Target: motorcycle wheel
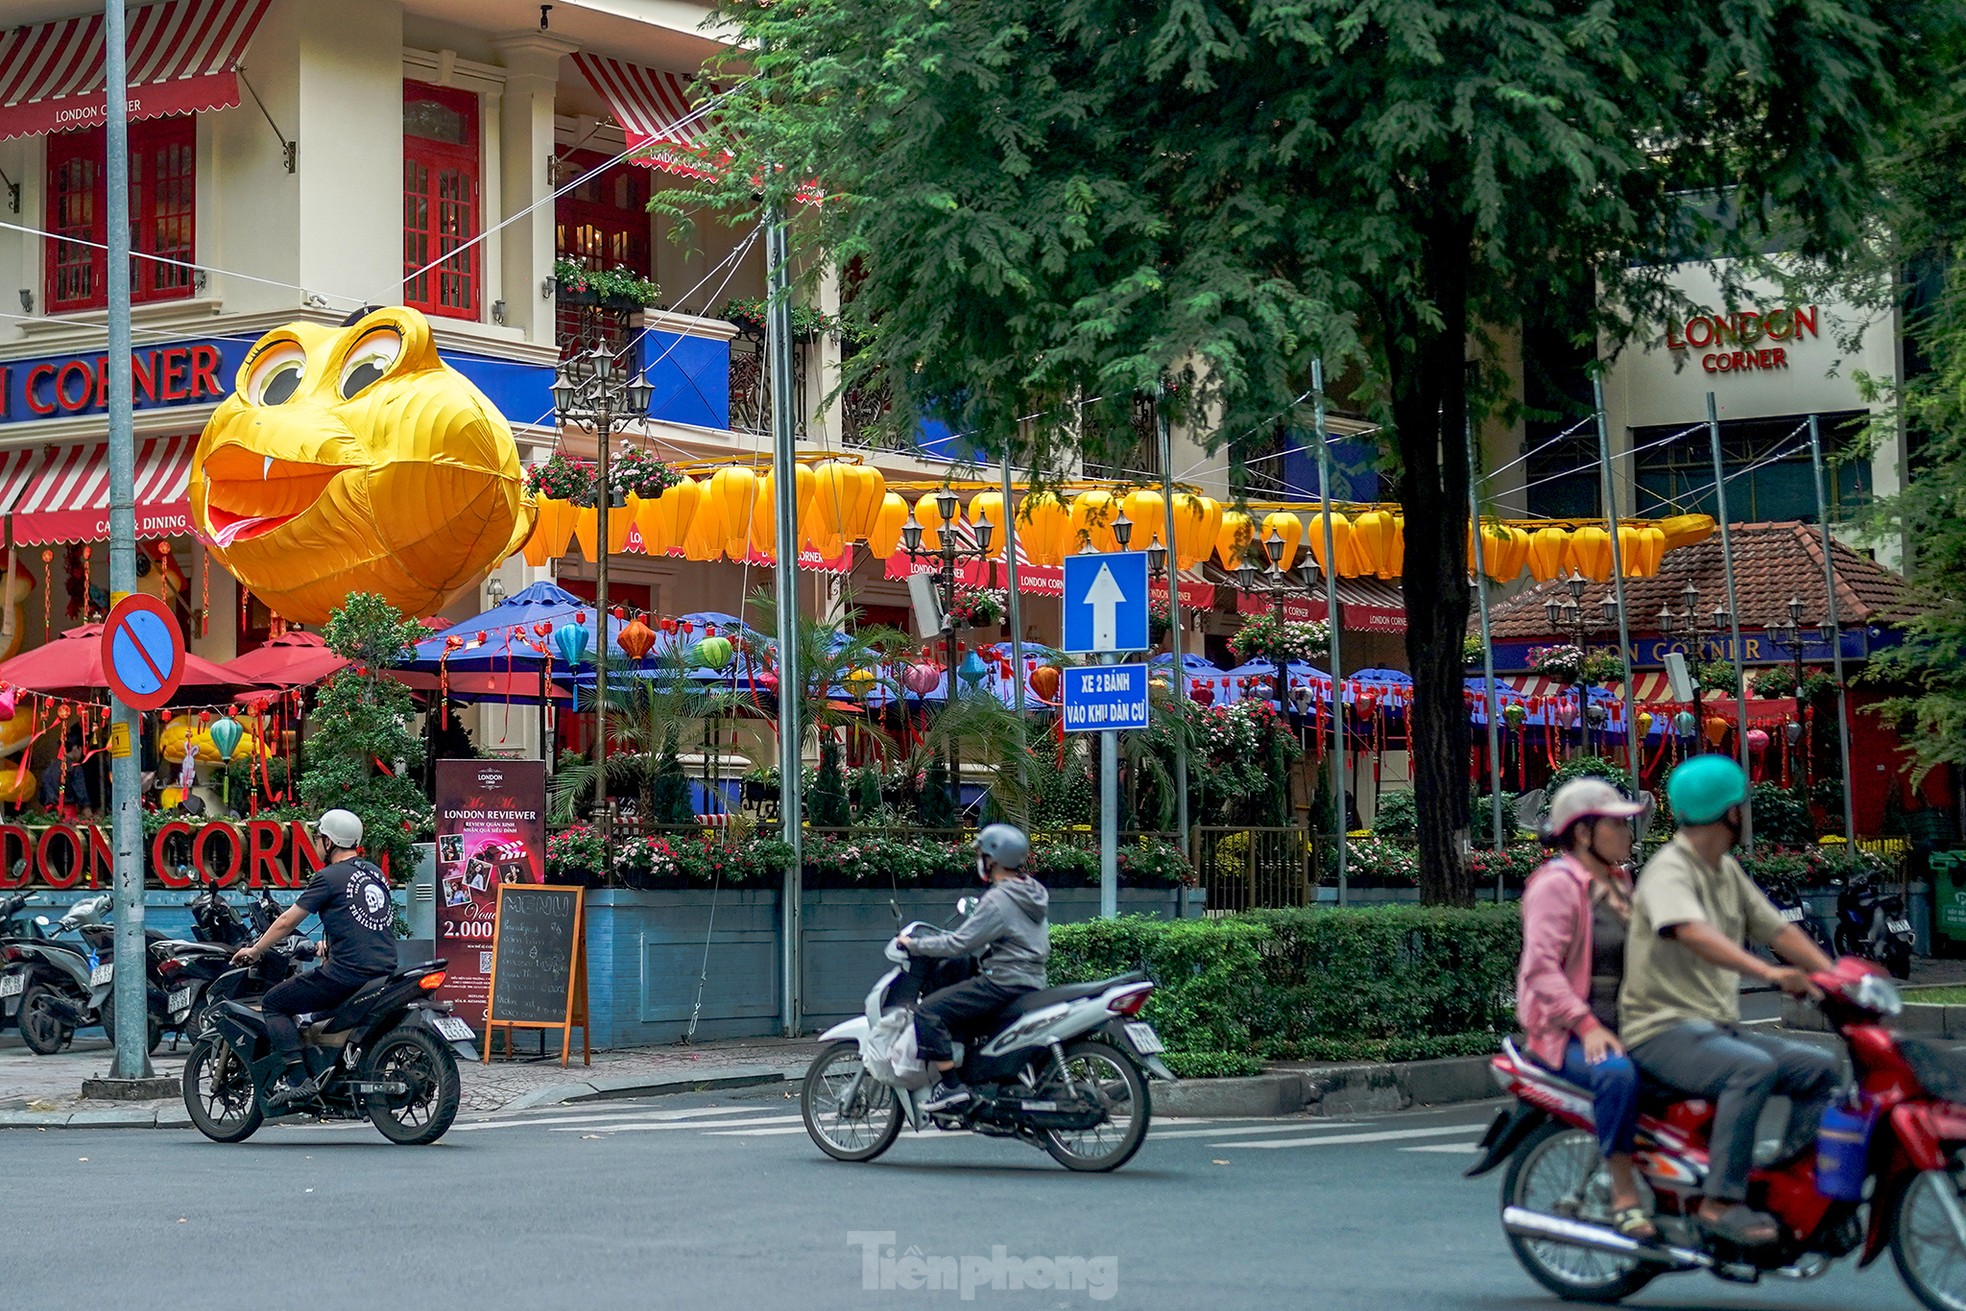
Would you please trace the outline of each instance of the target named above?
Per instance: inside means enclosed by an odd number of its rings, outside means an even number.
[[[1533,1133],[1515,1152],[1503,1183],[1502,1204],[1608,1226],[1611,1216],[1609,1188],[1594,1133],[1551,1122]],[[1635,1261],[1574,1246],[1508,1235],[1508,1241],[1522,1268],[1541,1285],[1563,1300],[1612,1304],[1638,1293],[1660,1272]]]
[[[1883,963],[1891,975],[1898,980],[1908,980],[1911,972],[1911,949],[1909,945],[1893,939],[1885,945],[1883,952]]]
[[[106,1037],[113,1047],[115,1040],[114,993],[103,1001],[98,1017]],[[164,1029],[162,1018],[151,1013],[148,1018],[148,1052],[153,1055],[162,1044]]]
[[[391,1142],[400,1145],[428,1145],[448,1131],[458,1112],[462,1088],[455,1057],[449,1046],[423,1027],[405,1024],[389,1032],[364,1056],[359,1077],[366,1082],[401,1079],[410,1089],[405,1095],[364,1094],[364,1107],[372,1123]]]
[[[809,1068],[801,1088],[801,1112],[808,1134],[820,1149],[834,1159],[850,1162],[871,1161],[887,1150],[897,1138],[904,1121],[897,1093],[864,1072],[857,1043],[841,1041],[823,1050]],[[854,1107],[843,1108],[840,1101],[856,1072],[863,1074]]]
[[[50,1008],[59,1000],[56,991],[43,981],[38,980],[29,984],[22,995],[17,1022],[23,1041],[30,1050],[40,1055],[54,1055],[72,1039],[73,1030],[53,1015]]]
[[[1960,1197],[1959,1185],[1947,1170],[1927,1170],[1915,1176],[1902,1197],[1890,1237],[1893,1256],[1903,1281],[1923,1305],[1933,1311],[1966,1311],[1966,1247],[1952,1225],[1941,1190],[1951,1190],[1953,1197]]]
[[[1109,1044],[1082,1039],[1064,1047],[1065,1066],[1074,1087],[1094,1086],[1112,1107],[1107,1118],[1088,1130],[1046,1130],[1043,1137],[1045,1149],[1057,1162],[1074,1171],[1101,1172],[1114,1170],[1129,1161],[1143,1143],[1151,1120],[1151,1101],[1146,1079],[1130,1057]],[[1044,1086],[1047,1092],[1065,1094],[1055,1064]]]
[[[1840,924],[1836,928],[1834,939],[1835,955],[1864,957],[1864,941],[1849,924]]]
[[[211,1037],[197,1041],[188,1055],[182,1075],[182,1095],[189,1117],[200,1132],[213,1141],[228,1143],[241,1141],[255,1133],[265,1118],[248,1068],[230,1045]]]

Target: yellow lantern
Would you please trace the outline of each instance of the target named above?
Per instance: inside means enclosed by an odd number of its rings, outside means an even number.
[[[945,521],[942,517],[937,491],[931,491],[920,497],[915,504],[914,512],[917,521],[923,529],[921,543],[924,550],[938,550],[941,545],[941,530],[954,522],[953,518]]]
[[[1072,501],[1070,513],[1071,536],[1067,544],[1068,552],[1076,552],[1089,543],[1094,551],[1109,552],[1119,549],[1111,525],[1120,508],[1110,491],[1096,490],[1082,493]]]
[[[996,556],[1002,557],[1006,546],[1005,516],[1002,494],[996,491],[981,491],[971,497],[968,508],[970,522],[973,528],[986,522],[992,525],[992,548]]]
[[[636,514],[636,524],[642,535],[646,551],[652,556],[668,555],[680,550],[704,492],[702,485],[685,476],[680,482],[655,498],[643,500]]]
[[[752,469],[738,465],[718,469],[711,480],[708,508],[720,529],[720,548],[734,560],[741,560],[747,555],[753,510],[756,499],[758,477]]]
[[[528,565],[534,567],[543,567],[552,557],[548,553],[547,535],[542,529],[541,520],[536,520],[533,533],[528,537],[522,548],[523,557]]]
[[[750,559],[768,563],[776,563],[776,507],[774,475],[768,471],[757,479],[753,505],[745,541],[744,554],[730,553],[733,560]]]
[[[1393,530],[1390,550],[1379,575],[1383,580],[1403,577],[1404,541],[1404,517],[1396,514],[1393,518]]]
[[[598,531],[598,512],[596,507],[578,507],[576,512],[574,533],[584,559],[591,563],[597,559]]]
[[[1656,526],[1646,525],[1637,531],[1641,559],[1639,567],[1641,577],[1653,577],[1657,575],[1666,547],[1666,537],[1664,532]]]
[[[1269,542],[1273,533],[1282,539],[1282,557],[1275,562],[1280,569],[1289,570],[1294,566],[1298,550],[1304,539],[1304,523],[1296,514],[1284,511],[1276,511],[1267,515],[1262,523],[1261,543],[1265,559],[1268,560]]]
[[[1333,511],[1326,511],[1330,525],[1332,545],[1338,572],[1342,577],[1345,571],[1343,566],[1349,557],[1353,528],[1351,523],[1344,514]],[[1310,551],[1322,570],[1332,572],[1333,564],[1326,555],[1324,524],[1320,521],[1315,523],[1309,535]]]
[[[1221,514],[1219,527],[1215,540],[1215,551],[1218,562],[1224,569],[1235,569],[1241,564],[1255,538],[1255,525],[1251,516],[1245,511],[1225,508]],[[1248,561],[1254,565],[1261,563],[1253,557]]]
[[[1219,523],[1220,509],[1210,498],[1183,491],[1175,493],[1173,504],[1174,534],[1173,552],[1178,568],[1185,570],[1191,568],[1207,556],[1214,544],[1215,533],[1211,531],[1211,518]]]
[[[705,491],[697,510],[682,539],[682,552],[685,559],[696,562],[716,561],[723,555],[726,541],[720,507],[711,502],[714,488]]]
[[[535,534],[543,536],[545,556],[549,559],[557,558],[567,551],[574,528],[578,509],[570,502],[562,499],[542,497],[538,499],[538,517]]]
[[[850,505],[850,512],[842,527],[843,536],[849,541],[859,541],[867,538],[882,510],[886,493],[885,477],[880,470],[864,464],[850,466],[856,486],[856,493]]]
[[[865,538],[868,548],[874,556],[884,559],[893,555],[900,547],[902,529],[908,517],[908,504],[898,493],[886,492],[878,508],[878,512]]]
[[[1609,581],[1611,574],[1611,546],[1609,533],[1604,529],[1591,524],[1573,531],[1570,539],[1569,562],[1572,568],[1586,577],[1598,582]]]
[[[811,468],[812,496],[812,518],[816,532],[827,535],[842,535],[854,517],[856,510],[855,501],[860,492],[859,481],[855,475],[855,467],[835,460],[827,460]]]
[[[1070,513],[1055,493],[1048,490],[1040,490],[1025,495],[1018,509],[1018,535],[1027,559],[1034,565],[1055,567],[1061,564],[1072,529]]]
[[[1481,526],[1481,566],[1490,580],[1499,583],[1506,583],[1513,580],[1519,572],[1519,567],[1513,572],[1509,571],[1514,553],[1513,529],[1506,525],[1493,522],[1484,522]],[[1470,571],[1476,563],[1471,554]]]
[[[1353,524],[1353,537],[1360,574],[1370,573],[1382,578],[1392,577],[1389,567],[1394,557],[1395,535],[1397,531],[1393,515],[1383,510],[1373,509],[1359,514]]]
[[[1539,583],[1553,580],[1563,569],[1569,545],[1569,534],[1560,528],[1551,526],[1538,530],[1531,538],[1528,557],[1528,564],[1533,578]]]
[[[1687,514],[1669,517],[1656,523],[1664,537],[1664,550],[1668,551],[1696,544],[1709,538],[1716,530],[1715,520],[1707,514]]]
[[[1166,504],[1161,492],[1148,488],[1136,488],[1126,493],[1121,503],[1124,514],[1134,525],[1129,544],[1130,550],[1144,550],[1156,542],[1166,545]]]

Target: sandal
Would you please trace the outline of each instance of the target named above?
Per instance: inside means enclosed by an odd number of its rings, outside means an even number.
[[[1700,1229],[1711,1236],[1720,1238],[1742,1247],[1761,1247],[1773,1245],[1779,1240],[1780,1231],[1772,1217],[1737,1202],[1716,1218],[1697,1217],[1696,1222]]]
[[[1621,1236],[1640,1242],[1656,1241],[1659,1235],[1650,1215],[1642,1206],[1634,1205],[1617,1210],[1613,1218],[1613,1227]]]

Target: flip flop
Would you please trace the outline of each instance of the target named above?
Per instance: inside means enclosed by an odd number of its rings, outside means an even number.
[[[1658,1232],[1649,1213],[1641,1206],[1635,1205],[1618,1210],[1613,1217],[1613,1228],[1622,1236],[1641,1242],[1655,1241],[1658,1237]]]
[[[1697,1217],[1696,1223],[1703,1232],[1743,1247],[1760,1247],[1772,1245],[1780,1239],[1780,1230],[1772,1217],[1737,1202],[1716,1218]]]

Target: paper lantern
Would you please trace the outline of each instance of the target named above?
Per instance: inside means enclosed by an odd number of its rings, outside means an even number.
[[[1698,721],[1691,711],[1680,711],[1675,714],[1673,722],[1676,733],[1682,737],[1690,736],[1696,731]]]
[[[1369,691],[1359,691],[1354,698],[1354,710],[1360,720],[1369,721],[1376,717],[1379,707],[1379,698],[1376,693]]]
[[[986,490],[975,494],[970,499],[968,509],[970,524],[974,527],[986,522],[990,523],[993,529],[991,547],[996,557],[1003,558],[1007,543],[1006,516],[1001,492]]]
[[[1394,515],[1391,547],[1384,566],[1384,571],[1378,576],[1385,579],[1399,578],[1403,576],[1403,565],[1405,544],[1404,537],[1404,515]]]
[[[845,526],[855,518],[855,499],[860,494],[853,466],[834,460],[826,460],[811,468],[813,485],[811,516],[818,530],[826,535],[845,535]]]
[[[1726,720],[1718,716],[1711,716],[1705,722],[1705,734],[1710,743],[1717,745],[1726,737],[1729,726]]]
[[[1027,559],[1034,565],[1056,567],[1062,563],[1072,531],[1070,513],[1054,492],[1041,490],[1025,495],[1018,507],[1018,537]]]
[[[579,665],[590,641],[590,633],[583,624],[567,624],[559,627],[553,633],[552,640],[561,660],[571,669]]]
[[[1656,577],[1666,549],[1665,533],[1655,526],[1647,525],[1638,530],[1638,541],[1640,560],[1638,577]]]
[[[1483,522],[1480,533],[1480,565],[1488,578],[1496,583],[1508,583],[1519,575],[1520,568],[1510,569],[1516,546],[1511,529],[1506,525],[1490,522]],[[1474,539],[1471,531],[1469,568],[1471,574],[1477,562],[1473,554]]]
[[[698,562],[715,561],[723,556],[724,540],[721,512],[718,507],[710,503],[710,494],[706,487],[692,521],[682,537],[682,554],[685,559]]]
[[[244,728],[235,720],[228,716],[216,720],[207,731],[218,752],[219,760],[230,762],[244,735]]]
[[[777,555],[777,505],[774,473],[767,472],[758,479],[742,555],[732,554],[732,560],[748,559],[774,563]],[[809,526],[811,520],[807,519],[800,527]]]
[[[915,518],[923,530],[921,541],[923,550],[939,550],[941,543],[941,530],[953,523],[953,519],[945,521],[942,517],[937,492],[931,491],[918,498],[914,508]]]
[[[987,677],[987,670],[976,651],[972,649],[965,653],[958,667],[958,675],[972,691]]]
[[[1784,733],[1788,742],[1792,744],[1799,743],[1804,733],[1804,726],[1799,722],[1791,720],[1784,723]]]
[[[344,329],[294,322],[262,335],[237,373],[234,390],[214,411],[193,453],[188,478],[191,525],[221,565],[267,605],[289,620],[320,624],[353,592],[375,593],[406,614],[432,614],[530,538],[537,515],[509,424],[481,391],[439,357],[428,321],[415,310],[393,307],[372,311]]]
[[[1572,569],[1590,579],[1599,582],[1609,581],[1612,573],[1611,540],[1607,530],[1593,525],[1586,525],[1571,533],[1568,560]]]
[[[1294,567],[1299,549],[1304,540],[1304,522],[1297,514],[1285,511],[1277,511],[1266,515],[1261,525],[1259,545],[1264,552],[1263,561],[1268,562],[1269,541],[1273,533],[1281,538],[1283,547],[1280,560],[1276,561],[1279,568],[1287,571]]]
[[[752,469],[738,466],[721,468],[711,477],[708,501],[701,509],[708,511],[718,531],[720,549],[733,560],[743,560],[748,554],[752,519],[758,488],[758,477]]]
[[[0,723],[12,721],[17,713],[17,702],[18,692],[13,686],[0,689]]]
[[[687,532],[696,515],[704,490],[701,484],[687,476],[655,498],[641,500],[635,515],[635,523],[643,538],[645,549],[650,556],[664,556],[680,552]]]
[[[1703,514],[1685,514],[1671,517],[1658,521],[1657,526],[1661,531],[1664,539],[1664,550],[1669,551],[1696,544],[1707,539],[1716,531],[1716,522],[1711,516]]]
[[[1204,706],[1213,705],[1216,700],[1216,691],[1206,681],[1195,683],[1189,692],[1189,699],[1198,704]]]
[[[1360,573],[1369,573],[1381,578],[1392,578],[1394,574],[1390,568],[1395,556],[1395,535],[1397,531],[1394,516],[1387,511],[1374,509],[1361,513],[1353,522],[1353,540],[1361,566]]]
[[[1031,672],[1028,680],[1031,691],[1041,700],[1048,702],[1056,701],[1061,680],[1061,672],[1058,667],[1046,664],[1035,667]]]
[[[905,689],[918,696],[924,696],[935,690],[942,680],[942,671],[939,666],[927,661],[917,661],[903,667],[901,680]]]
[[[908,505],[898,493],[886,491],[874,520],[865,537],[869,550],[875,557],[884,559],[894,554],[900,548],[902,531],[908,516]]]
[[[870,668],[858,667],[848,672],[843,681],[849,693],[857,699],[863,700],[872,692],[878,681],[877,675]]]
[[[1526,721],[1528,714],[1526,707],[1518,702],[1511,702],[1502,707],[1502,716],[1505,722],[1512,728],[1521,728]]]
[[[1557,577],[1564,566],[1569,544],[1569,534],[1561,528],[1549,527],[1538,530],[1531,538],[1528,551],[1528,565],[1532,576],[1538,583],[1547,582]]]
[[[1179,569],[1192,569],[1213,551],[1222,508],[1210,497],[1182,491],[1175,493],[1173,504],[1174,534],[1173,552]]]
[[[1636,718],[1638,732],[1640,737],[1648,736],[1655,721],[1653,715],[1648,712],[1640,711]]]
[[[720,671],[728,668],[733,661],[735,652],[730,639],[720,636],[709,636],[698,643],[694,650],[693,661],[698,666]]]
[[[1233,570],[1241,564],[1245,553],[1255,539],[1255,526],[1252,517],[1242,510],[1223,509],[1215,544],[1217,562],[1225,569]],[[1256,564],[1267,563],[1252,557],[1249,563]]]
[[[1149,488],[1137,488],[1127,492],[1121,500],[1123,512],[1134,525],[1128,550],[1144,550],[1156,542],[1166,545],[1166,503],[1160,491]]]
[[[575,514],[575,538],[584,559],[590,563],[596,562],[598,547],[598,510],[594,507],[577,507]]]
[[[1764,730],[1755,727],[1747,732],[1747,742],[1750,750],[1757,753],[1766,749],[1771,740],[1769,734]]]
[[[1119,549],[1111,525],[1118,515],[1119,507],[1111,493],[1101,490],[1084,492],[1073,500],[1070,510],[1071,533],[1067,545],[1067,554],[1075,553],[1088,544],[1097,552],[1111,552]]]
[[[1324,517],[1329,519],[1332,549],[1335,554],[1332,560],[1327,560],[1325,542],[1324,521],[1314,517],[1309,536],[1309,548],[1320,569],[1329,574],[1335,565],[1342,565],[1350,549],[1353,526],[1348,518],[1341,513],[1327,510]],[[1337,570],[1342,575],[1342,567]]]
[[[657,639],[656,631],[650,627],[638,616],[622,627],[617,635],[617,642],[632,660],[641,661],[653,647]]]
[[[858,490],[850,504],[848,514],[842,525],[842,532],[847,541],[863,541],[870,534],[883,506],[886,493],[885,475],[879,470],[869,465],[849,465]]]

